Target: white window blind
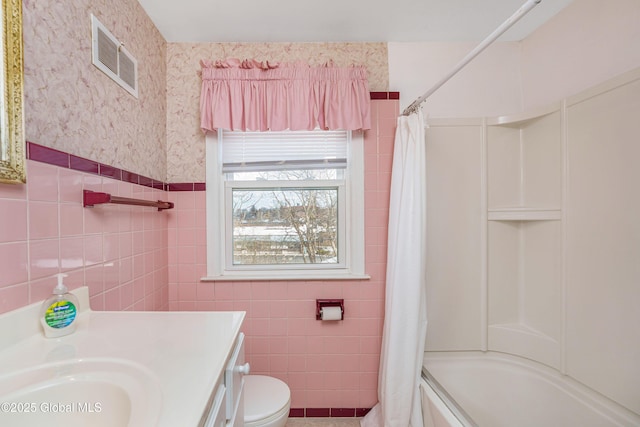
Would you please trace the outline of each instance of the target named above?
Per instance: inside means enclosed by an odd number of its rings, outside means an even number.
[[[347,164],[348,143],[350,135],[349,131],[325,131],[321,130],[309,131],[252,132],[228,131],[219,130],[222,143],[222,169],[224,173],[233,172],[286,170],[299,169],[330,169],[346,168]]]

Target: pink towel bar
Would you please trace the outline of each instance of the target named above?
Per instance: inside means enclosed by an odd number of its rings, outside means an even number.
[[[159,211],[167,209],[172,209],[175,205],[171,202],[142,200],[122,197],[112,196],[110,194],[101,192],[95,192],[88,190],[83,190],[83,207],[92,207],[96,205],[108,203],[141,206],[156,207]]]

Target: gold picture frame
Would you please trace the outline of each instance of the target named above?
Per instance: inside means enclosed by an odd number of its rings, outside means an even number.
[[[2,56],[2,68],[0,84],[3,100],[0,106],[0,183],[26,183],[25,156],[26,145],[24,135],[23,88],[23,48],[22,25],[22,0],[2,0],[2,39],[3,43]]]

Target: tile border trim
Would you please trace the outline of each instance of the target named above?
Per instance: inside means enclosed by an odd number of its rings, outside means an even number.
[[[303,418],[307,417],[320,418],[352,418],[365,416],[372,408],[290,408],[289,417],[294,418]]]
[[[399,100],[400,96],[400,92],[370,92],[370,99],[373,100]]]
[[[111,178],[121,181],[127,182],[165,191],[206,191],[206,184],[202,182],[168,183],[157,180],[112,166],[84,158],[26,140],[26,158],[30,160],[36,161],[73,170]],[[399,100],[399,92],[370,92],[370,100]]]
[[[28,141],[26,141],[26,158],[32,160],[64,168],[110,178],[161,190],[166,190],[167,185],[163,182],[141,175],[108,165],[80,157],[51,148]]]

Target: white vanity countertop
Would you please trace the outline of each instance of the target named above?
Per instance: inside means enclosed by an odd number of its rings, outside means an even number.
[[[36,330],[33,325],[39,326],[37,313],[33,318],[33,309],[39,310],[38,303],[15,311],[18,317],[11,316],[14,312],[0,315],[0,376],[13,372],[51,362],[92,358],[107,358],[122,359],[139,364],[149,369],[158,379],[162,394],[158,426],[197,427],[218,379],[224,370],[226,360],[232,349],[245,316],[244,312],[103,312],[87,310],[82,301],[84,290],[75,290],[81,301],[81,311],[76,332],[62,338],[46,339],[40,329]],[[17,327],[24,323],[29,323],[28,327]]]

